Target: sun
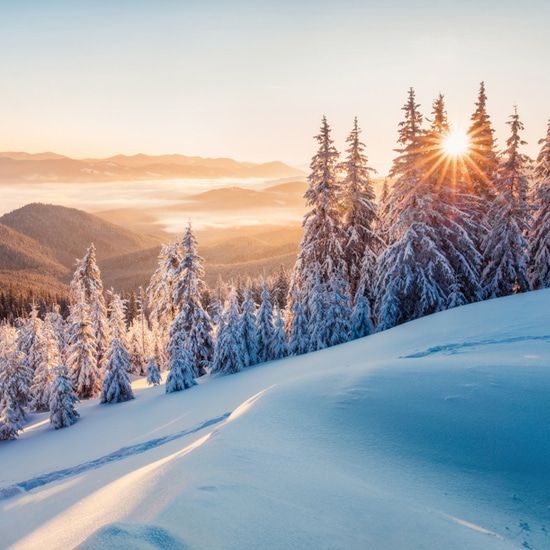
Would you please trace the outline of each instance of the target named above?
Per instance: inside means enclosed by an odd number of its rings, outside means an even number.
[[[464,131],[458,130],[453,130],[442,140],[442,148],[446,156],[453,157],[460,157],[469,153],[470,142],[469,136]]]

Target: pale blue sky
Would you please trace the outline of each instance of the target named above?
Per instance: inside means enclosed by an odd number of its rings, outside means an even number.
[[[516,102],[525,127],[524,138],[530,143],[524,151],[534,156],[550,115],[550,75],[548,68],[550,3],[532,0],[517,1],[464,0],[453,5],[441,1],[369,0],[280,0],[276,1],[167,0],[0,0],[0,150],[52,151],[76,157],[139,153],[221,156],[256,162],[278,159],[294,164],[307,164],[317,147],[313,137],[318,131],[321,117],[326,115],[340,150],[357,114],[371,164],[383,173],[390,167],[401,110],[410,86],[415,88],[423,114],[428,115],[439,91],[445,95],[450,118],[455,125],[468,124],[482,79],[486,84],[489,110],[501,148],[507,136],[506,122]]]

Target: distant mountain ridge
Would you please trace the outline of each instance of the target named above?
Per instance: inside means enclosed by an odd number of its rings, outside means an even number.
[[[306,176],[303,171],[278,161],[259,164],[240,162],[227,158],[207,158],[175,154],[154,156],[141,154],[131,156],[119,155],[103,159],[75,159],[49,152],[36,154],[20,152],[0,152],[0,181],[9,182],[97,182],[167,179],[237,178],[241,179],[254,178],[277,179]]]

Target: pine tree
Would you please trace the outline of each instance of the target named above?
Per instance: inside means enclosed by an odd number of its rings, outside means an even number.
[[[231,374],[239,372],[244,368],[242,342],[242,336],[240,331],[239,314],[239,308],[236,293],[232,290],[229,297],[227,306],[222,315],[218,327],[212,369],[212,374]]]
[[[535,207],[535,212],[530,234],[531,252],[529,271],[530,279],[533,289],[550,288],[550,120],[547,129],[546,138],[539,141],[542,147],[537,158],[533,176],[534,181],[533,200]]]
[[[248,287],[245,291],[245,299],[242,305],[242,312],[240,318],[240,332],[242,336],[243,360],[244,367],[252,366],[260,362],[259,349],[259,341],[257,321],[255,312],[256,308],[251,291]]]
[[[201,292],[206,286],[203,280],[204,271],[202,267],[203,260],[197,253],[197,242],[190,223],[182,241],[184,253],[182,261],[176,272],[177,286],[175,292],[176,307],[178,314],[170,329],[170,337],[176,337],[182,339],[182,346],[191,353],[193,362],[196,369],[195,376],[200,376],[207,373],[211,364],[214,347],[212,333],[213,329],[211,320],[208,314],[204,309],[201,302]]]
[[[30,377],[30,371],[23,361],[23,353],[17,350],[16,331],[10,326],[0,326],[0,440],[12,439],[17,437],[18,433],[23,429],[23,422],[26,417],[24,407],[31,397],[28,381]]]
[[[261,303],[257,315],[258,339],[259,357],[261,362],[265,362],[271,360],[270,351],[270,344],[273,339],[274,334],[273,315],[273,305],[271,301],[271,296],[267,288],[267,283],[264,278],[262,284]]]
[[[503,154],[503,159],[498,168],[495,183],[498,194],[488,211],[489,231],[482,244],[485,262],[485,268],[483,272],[484,298],[493,298],[528,291],[531,287],[527,272],[529,257],[529,244],[526,237],[530,229],[531,218],[527,198],[529,183],[526,172],[530,164],[529,158],[519,152],[520,146],[525,144],[518,133],[524,128],[519,119],[516,108],[508,123],[511,129],[511,135],[507,141],[507,148]]]
[[[304,308],[296,292],[293,300],[291,321],[290,325],[289,346],[289,354],[294,356],[304,354],[309,351],[310,343],[308,328],[308,321],[305,315]]]
[[[159,256],[159,264],[156,270],[152,276],[147,291],[148,300],[150,311],[150,317],[158,322],[160,333],[164,342],[167,339],[171,324],[177,314],[176,305],[175,293],[177,285],[176,274],[181,262],[181,252],[179,248],[179,243],[177,242],[162,246]]]
[[[134,395],[128,375],[130,368],[128,353],[119,339],[113,338],[109,345],[109,350],[107,355],[106,374],[103,380],[100,397],[100,403],[117,403],[129,400],[134,399]]]
[[[346,273],[346,262],[343,247],[345,237],[342,227],[342,208],[341,204],[342,194],[341,185],[338,179],[339,162],[339,154],[334,146],[330,134],[330,128],[325,117],[323,117],[320,132],[316,137],[319,148],[310,165],[311,172],[308,178],[309,185],[305,195],[306,203],[310,210],[306,213],[303,223],[305,230],[300,245],[300,250],[294,268],[290,288],[289,298],[292,307],[293,292],[298,292],[307,317],[310,317],[312,290],[318,283],[324,284],[333,279],[336,274]],[[314,264],[318,264],[318,273],[319,281],[312,279],[312,272],[311,268]]]
[[[30,406],[32,410],[39,411],[44,411],[49,410],[50,395],[51,387],[54,377],[54,369],[61,364],[61,358],[59,350],[59,345],[54,326],[52,323],[52,317],[46,317],[42,327],[38,352],[40,358],[40,362],[34,373],[33,382],[31,387],[32,399]]]
[[[364,337],[373,333],[373,327],[371,319],[371,310],[367,298],[361,293],[359,293],[356,299],[351,318],[351,338],[352,340]]]
[[[40,351],[43,344],[42,339],[42,330],[43,322],[38,315],[38,309],[33,301],[30,313],[29,318],[24,321],[19,321],[17,346],[19,351],[24,355],[22,360],[25,370],[29,373],[29,377],[27,381],[28,386],[31,387],[35,371],[38,369],[42,361],[42,357]]]
[[[494,199],[495,193],[493,183],[499,163],[495,148],[494,131],[486,107],[487,100],[484,82],[481,82],[475,111],[471,117],[471,124],[467,132],[470,142],[468,154],[466,161],[468,165],[468,175],[469,185],[468,192],[477,198],[477,203],[473,205],[476,209],[475,213],[478,219],[482,220],[487,209]]]
[[[50,423],[57,429],[67,427],[75,423],[80,416],[75,407],[75,405],[79,400],[75,394],[73,385],[67,367],[63,366],[55,367],[54,374],[55,376],[52,385],[51,390],[49,407],[50,413]]]
[[[95,359],[98,368],[103,368],[109,340],[109,334],[106,305],[103,293],[103,284],[101,278],[101,273],[96,261],[95,247],[92,242],[83,259],[77,262],[77,266],[70,285],[70,301],[73,306],[79,301],[83,301],[88,307],[89,317],[95,341]]]
[[[151,354],[150,348],[152,336],[147,319],[145,309],[145,298],[142,287],[140,287],[138,296],[136,300],[137,313],[136,317],[132,320],[128,333],[128,349],[131,367],[131,372],[141,375],[145,374],[147,363],[147,359]]]
[[[342,204],[345,215],[342,228],[344,235],[344,247],[351,294],[355,294],[363,269],[366,256],[373,262],[372,269],[374,273],[375,252],[380,246],[379,239],[374,230],[377,220],[374,188],[372,176],[376,171],[368,166],[368,160],[364,152],[365,146],[360,140],[361,131],[355,117],[353,128],[346,141],[349,145],[346,160],[339,166],[345,176],[341,184]]]
[[[161,377],[157,366],[154,358],[150,358],[146,369],[147,379],[147,383],[154,386],[159,385],[161,381]]]
[[[390,245],[378,259],[376,280],[377,295],[376,308],[379,331],[416,318],[445,309],[450,292],[450,286],[455,280],[455,271],[442,247],[439,228],[432,219],[432,212],[437,212],[437,196],[434,192],[434,179],[438,182],[439,176],[433,168],[430,173],[429,161],[430,136],[421,127],[422,119],[411,88],[405,107],[405,121],[399,124],[399,156],[394,160],[391,175],[395,177],[388,217],[391,224],[389,235]],[[437,133],[439,126],[444,127],[445,120],[437,117],[437,112],[443,115],[440,104],[435,104],[436,122],[432,124],[432,133]]]
[[[82,300],[71,305],[71,312],[68,321],[68,343],[67,364],[76,393],[79,398],[89,398],[98,396],[101,383],[101,376],[96,361],[97,346],[94,332],[89,313],[89,306]]]
[[[166,381],[165,388],[166,393],[171,393],[187,389],[197,384],[194,378],[194,374],[195,368],[193,359],[191,354],[188,350],[181,348],[171,351],[170,368]]]
[[[276,314],[274,324],[274,329],[273,338],[270,344],[269,356],[273,360],[284,358],[289,355],[289,349],[287,341],[287,335],[284,326],[284,321],[281,315],[281,311],[280,307],[276,307]]]

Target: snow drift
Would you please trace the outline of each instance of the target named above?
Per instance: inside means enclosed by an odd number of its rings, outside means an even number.
[[[550,291],[540,291],[452,309],[354,342],[304,356],[268,363],[230,376],[201,378],[198,386],[166,396],[163,386],[148,389],[142,379],[134,382],[135,401],[106,406],[93,399],[79,405],[80,420],[70,428],[53,431],[46,415],[34,414],[18,440],[0,443],[0,544],[1,548],[162,549],[260,548],[465,549],[550,548],[550,398]]]

